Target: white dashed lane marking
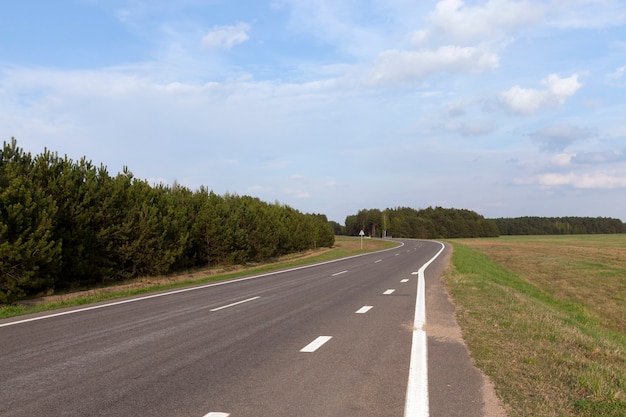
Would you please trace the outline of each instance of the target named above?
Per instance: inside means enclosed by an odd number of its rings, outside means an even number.
[[[403,279],[399,282],[404,283],[409,282],[409,279]]]
[[[357,314],[362,314],[367,313],[371,308],[372,310],[373,306],[364,306],[355,312]]]
[[[335,273],[331,275],[333,277],[344,274],[348,272],[349,271],[346,270],[342,271]]]
[[[223,309],[231,307],[248,302],[255,300],[260,298],[260,296],[256,296],[248,299],[233,303],[219,307],[209,310],[212,312],[218,311]]]
[[[319,336],[319,337],[309,344],[300,350],[300,352],[310,353],[314,352],[327,342],[333,337],[331,336]]]
[[[385,295],[389,295],[393,293],[394,291],[395,293],[395,289],[390,289],[386,290],[383,294]]]

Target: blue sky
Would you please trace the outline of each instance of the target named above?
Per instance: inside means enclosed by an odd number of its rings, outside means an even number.
[[[194,190],[203,185],[219,194],[234,193],[287,204],[303,212],[323,213],[340,223],[363,208],[442,206],[475,210],[486,217],[549,216],[599,216],[626,219],[626,2],[615,0],[479,1],[227,0],[24,0],[4,3],[0,17],[0,140],[15,137],[22,148],[38,155],[45,147],[76,160],[83,156],[117,174],[126,165],[137,177],[155,183],[179,183]]]

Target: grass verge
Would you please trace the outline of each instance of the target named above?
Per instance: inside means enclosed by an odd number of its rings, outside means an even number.
[[[211,282],[237,278],[250,275],[254,275],[347,257],[397,246],[396,242],[374,239],[364,239],[362,249],[360,238],[338,236],[332,249],[324,248],[314,251],[286,256],[275,262],[257,265],[222,267],[200,270],[193,273],[167,277],[146,277],[119,285],[92,289],[71,293],[45,297],[13,305],[0,306],[0,319],[63,308],[72,307],[126,297],[140,295],[160,291],[170,290],[187,286],[205,284]]]
[[[457,318],[477,366],[490,376],[510,416],[597,416],[626,417],[626,305],[623,298],[626,293],[626,235],[601,236],[533,237],[503,237],[491,239],[459,240],[450,241],[454,247],[453,266],[446,273],[445,282],[457,308]]]

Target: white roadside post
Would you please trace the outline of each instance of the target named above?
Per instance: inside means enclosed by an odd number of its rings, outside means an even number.
[[[363,237],[365,234],[363,230],[361,230],[359,234],[360,238],[360,242],[361,250],[363,249]]]

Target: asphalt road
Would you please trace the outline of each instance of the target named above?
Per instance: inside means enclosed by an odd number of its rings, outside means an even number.
[[[214,284],[177,292],[59,312],[54,316],[29,316],[0,321],[0,416],[174,416],[211,417],[404,416],[417,288],[416,271],[442,248],[439,242],[407,241],[399,248],[300,269]],[[428,374],[431,416],[480,415],[483,405],[480,375],[472,367],[466,351],[454,352],[459,342],[445,333],[451,311],[438,278],[447,259],[441,255],[426,271],[427,318],[433,305],[432,335],[428,339]],[[451,395],[457,397],[459,405],[449,406]]]

